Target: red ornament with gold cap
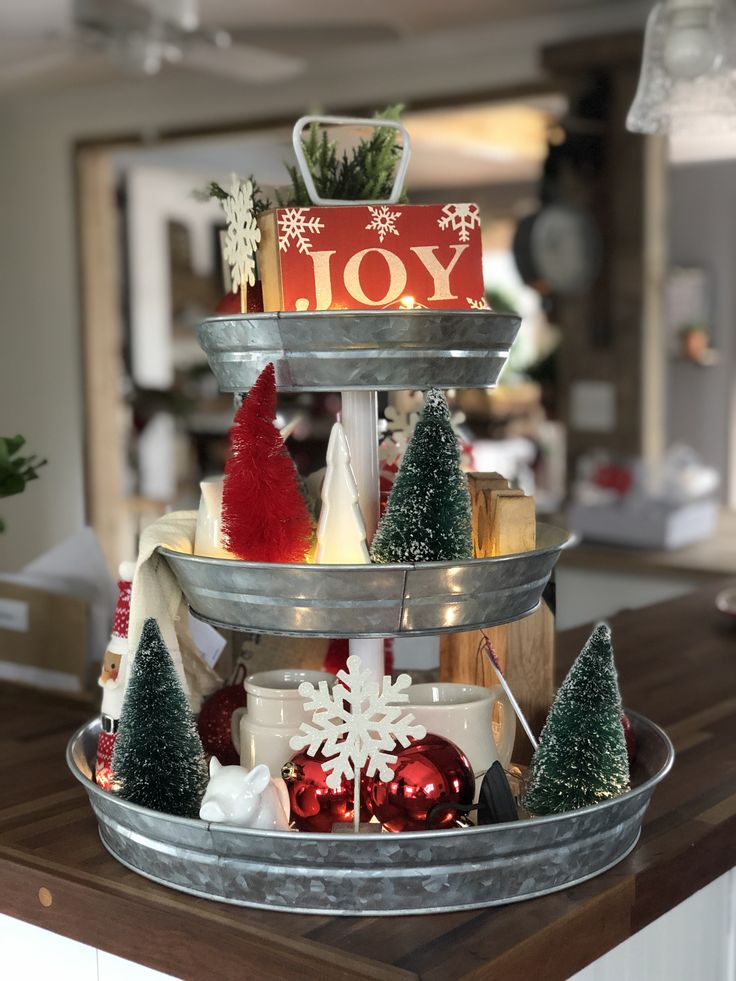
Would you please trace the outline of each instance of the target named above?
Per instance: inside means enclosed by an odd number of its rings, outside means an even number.
[[[107,646],[98,683],[103,690],[101,713],[102,728],[98,740],[95,774],[95,782],[105,790],[112,789],[112,774],[111,763],[124,696],[124,684],[120,672],[122,658],[128,654],[128,635],[132,582],[135,566],[134,562],[123,562],[119,568],[118,594],[110,640]]]

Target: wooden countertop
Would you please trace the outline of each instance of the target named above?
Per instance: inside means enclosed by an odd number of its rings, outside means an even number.
[[[576,568],[597,572],[612,572],[685,578],[695,581],[721,579],[725,576],[736,576],[736,512],[724,508],[719,516],[715,534],[708,539],[680,549],[669,550],[641,549],[588,542],[562,552],[559,564],[560,568]]]
[[[103,850],[86,796],[65,768],[64,749],[71,732],[90,715],[79,703],[2,684],[0,694],[0,911],[181,978],[203,981],[298,979],[425,979],[429,981],[488,978],[521,981],[540,975],[547,981],[567,978],[736,865],[736,627],[722,619],[712,604],[717,587],[711,586],[680,599],[614,617],[615,645],[625,703],[667,728],[678,754],[673,773],[656,789],[639,845],[627,859],[603,876],[551,896],[500,908],[449,914],[385,918],[339,918],[248,910],[190,897],[150,882],[123,868]],[[586,629],[575,629],[560,636],[559,672],[564,672],[586,637]]]

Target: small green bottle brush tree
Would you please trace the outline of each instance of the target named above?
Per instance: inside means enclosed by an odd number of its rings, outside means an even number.
[[[407,563],[437,561],[460,561],[472,558],[471,509],[466,477],[460,468],[460,451],[456,435],[451,425],[449,408],[442,392],[432,388],[426,395],[425,406],[407,448],[390,494],[385,512],[371,545],[371,560],[375,563]]]
[[[145,622],[126,691],[112,760],[113,780],[119,787],[119,796],[133,803],[167,814],[196,818],[209,778],[204,752],[187,699],[155,619],[150,617]]]
[[[529,780],[523,802],[528,811],[535,815],[555,814],[584,807],[621,795],[630,788],[629,768],[622,718],[621,699],[614,662],[610,628],[602,622],[594,630],[557,693],[532,760]]]

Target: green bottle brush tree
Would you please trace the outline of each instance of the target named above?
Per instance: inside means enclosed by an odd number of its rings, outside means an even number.
[[[425,406],[407,448],[390,494],[385,512],[371,545],[371,560],[376,563],[406,563],[437,561],[460,561],[472,558],[471,510],[466,478],[460,467],[460,451],[456,435],[451,425],[449,408],[442,392],[436,388],[427,392]]]
[[[208,780],[208,771],[203,749],[187,699],[155,619],[151,617],[145,621],[123,704],[112,762],[114,781],[119,784],[119,796],[136,804],[168,814],[196,818]]]
[[[621,699],[614,662],[610,628],[602,622],[594,630],[557,693],[533,757],[523,804],[534,815],[554,814],[581,808],[621,795],[630,788],[629,768],[623,725]]]

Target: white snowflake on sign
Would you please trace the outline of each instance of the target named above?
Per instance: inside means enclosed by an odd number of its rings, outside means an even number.
[[[296,245],[298,251],[304,254],[310,254],[312,247],[311,235],[318,235],[324,228],[322,220],[316,216],[309,217],[308,213],[309,209],[295,207],[284,209],[279,215],[278,221],[279,225],[279,247],[282,252],[288,251],[292,243]]]
[[[447,204],[442,209],[442,216],[438,220],[438,226],[444,230],[448,228],[459,232],[459,242],[469,242],[470,230],[480,225],[480,215],[478,205],[472,204]]]
[[[401,215],[402,211],[393,211],[387,206],[368,207],[371,214],[371,221],[364,227],[368,230],[377,230],[380,243],[382,243],[386,235],[391,234],[398,236],[401,235],[395,226],[396,221]]]
[[[466,297],[466,301],[468,304],[468,306],[475,310],[489,310],[491,309],[484,297],[479,299],[475,299],[470,297]]]
[[[328,775],[325,782],[331,789],[340,789],[344,778],[354,780],[354,824],[357,831],[360,813],[359,794],[361,772],[365,766],[367,776],[375,776],[386,782],[394,776],[390,765],[396,761],[395,746],[407,747],[413,738],[420,739],[426,735],[425,727],[414,722],[413,714],[403,714],[399,704],[408,702],[406,690],[411,684],[410,675],[402,674],[393,683],[388,676],[383,678],[380,690],[372,673],[355,654],[347,658],[347,671],[341,669],[337,674],[338,681],[330,693],[324,680],[317,687],[306,681],[300,685],[299,692],[306,700],[305,708],[314,712],[311,723],[302,723],[300,732],[291,738],[290,745],[293,750],[304,750],[312,757],[320,750],[327,759],[321,766]]]
[[[223,208],[227,221],[227,229],[223,246],[223,255],[231,270],[232,286],[233,293],[246,285],[254,286],[255,282],[255,252],[261,237],[261,231],[257,226],[253,210],[253,186],[250,180],[242,182],[234,174],[228,195],[223,201]]]

